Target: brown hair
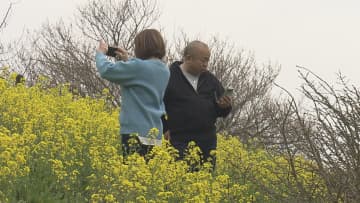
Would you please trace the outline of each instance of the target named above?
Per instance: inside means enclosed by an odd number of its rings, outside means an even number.
[[[155,58],[162,59],[165,55],[165,43],[159,31],[158,31],[154,29],[146,29],[137,34],[134,41],[135,47],[135,55],[137,58],[144,59],[148,59],[152,57],[157,57]]]

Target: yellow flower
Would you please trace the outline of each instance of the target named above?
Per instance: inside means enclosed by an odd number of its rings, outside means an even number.
[[[17,168],[18,168],[18,164],[14,161],[8,161],[7,164],[9,168],[12,172],[16,172]]]
[[[19,154],[17,154],[16,157],[16,161],[20,164],[24,164],[26,161],[23,155]]]
[[[155,128],[151,128],[148,133],[149,137],[153,139],[154,139],[158,136],[159,132],[159,129]]]
[[[116,200],[114,196],[111,194],[107,194],[109,195],[106,195],[104,199],[105,199],[106,202],[116,202]]]
[[[9,151],[5,151],[0,154],[0,158],[4,160],[5,161],[6,161],[10,160],[11,156],[11,153]]]
[[[91,202],[96,202],[94,203],[101,202],[102,198],[100,194],[92,194],[91,197]]]

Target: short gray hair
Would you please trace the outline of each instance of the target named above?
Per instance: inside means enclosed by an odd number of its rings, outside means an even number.
[[[194,41],[189,42],[186,46],[183,51],[183,57],[186,57],[188,55],[192,56],[194,53],[194,51],[197,47],[202,46],[208,48],[208,45],[207,44],[203,42],[198,40],[194,40]]]

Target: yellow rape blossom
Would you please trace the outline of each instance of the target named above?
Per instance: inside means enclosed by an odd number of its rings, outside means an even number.
[[[210,172],[211,164],[200,164],[201,151],[193,142],[189,146],[189,152],[184,161],[176,161],[177,157],[176,150],[164,142],[163,146],[156,147],[150,152],[148,161],[136,154],[129,156],[125,161],[122,156],[119,133],[118,110],[107,103],[108,90],[103,91],[104,98],[98,99],[75,97],[63,86],[47,89],[41,83],[32,87],[15,86],[6,80],[0,78],[0,202],[32,201],[39,196],[46,199],[38,201],[57,202],[65,201],[74,202],[212,202],[278,202],[278,197],[282,197],[284,202],[297,194],[296,187],[299,182],[304,186],[305,190],[311,192],[315,202],[321,202],[327,191],[324,183],[320,177],[311,170],[317,165],[308,161],[303,157],[296,157],[297,181],[288,177],[289,169],[286,159],[280,156],[271,156],[263,149],[248,148],[235,137],[219,135],[217,150],[213,152],[217,158],[216,171]],[[153,128],[149,132],[150,137],[155,138],[159,133],[159,129]],[[199,170],[190,173],[189,164]],[[43,77],[43,84],[49,82]]]

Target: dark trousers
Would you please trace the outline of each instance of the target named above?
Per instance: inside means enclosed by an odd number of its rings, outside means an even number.
[[[215,169],[216,159],[216,158],[215,154],[211,153],[212,150],[216,150],[217,146],[217,138],[215,137],[211,139],[205,140],[200,140],[192,139],[182,140],[171,137],[170,142],[173,147],[179,151],[179,160],[183,160],[187,152],[189,142],[194,141],[196,144],[200,149],[202,153],[201,158],[201,164],[208,161],[212,164],[213,168],[213,170]]]
[[[134,153],[138,153],[140,155],[144,157],[152,150],[153,146],[151,145],[147,145],[141,144],[140,140],[139,140],[138,136],[126,134],[121,134],[122,149],[123,157],[125,157]]]

